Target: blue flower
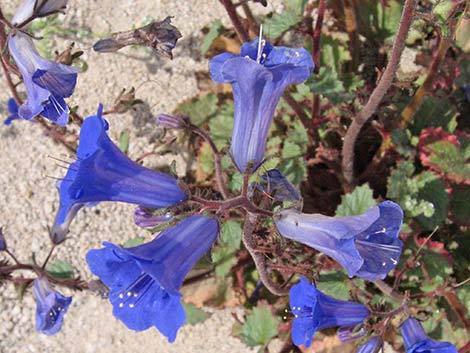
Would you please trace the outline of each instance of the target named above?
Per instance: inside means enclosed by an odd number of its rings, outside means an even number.
[[[65,126],[68,120],[69,109],[63,99],[72,96],[77,80],[77,74],[80,70],[76,68],[47,60],[40,56],[35,47],[31,37],[19,31],[9,36],[8,43],[9,50],[11,55],[14,59],[22,76],[26,88],[27,98],[26,102],[19,108],[18,114],[22,119],[30,120],[40,114],[48,119],[61,126]]]
[[[71,297],[66,297],[51,288],[47,279],[43,277],[41,277],[34,280],[33,287],[34,294],[37,302],[36,319],[36,330],[47,335],[54,335],[60,330],[62,325],[64,316],[70,306],[72,299]]]
[[[403,337],[406,353],[457,353],[457,350],[455,346],[449,342],[441,342],[430,339],[426,334],[420,322],[415,319],[410,317],[402,324],[401,331]]]
[[[29,21],[35,18],[44,17],[62,10],[66,7],[68,0],[25,0],[23,4],[19,7],[11,21],[12,25],[21,25],[24,21]]]
[[[11,98],[7,101],[8,109],[10,115],[4,121],[4,125],[8,125],[7,126],[11,125],[12,121],[19,119],[20,119],[20,116],[18,114],[18,106],[15,99]]]
[[[301,83],[309,77],[314,67],[313,61],[309,52],[302,48],[275,47],[267,41],[256,38],[250,42],[243,44],[240,54],[223,53],[213,58],[210,62],[210,70],[213,80],[223,83],[231,82],[234,96],[234,125],[232,133],[231,152],[235,163],[240,172],[245,172],[250,165],[252,172],[258,168],[264,157],[269,128],[278,102],[284,91],[289,85]]]
[[[184,324],[186,317],[181,301],[180,287],[186,275],[202,255],[208,251],[218,235],[219,228],[217,220],[200,215],[195,215],[185,219],[174,227],[165,230],[151,242],[131,248],[124,249],[110,243],[104,243],[105,248],[89,251],[86,258],[91,271],[100,278],[110,289],[109,298],[113,306],[113,314],[129,328],[136,331],[142,331],[154,326],[171,342],[175,340],[178,329]]]
[[[293,286],[290,291],[290,308],[295,317],[292,329],[292,339],[294,344],[298,346],[303,345],[309,347],[317,330],[321,330],[327,328],[341,326],[350,326],[359,324],[365,320],[370,314],[369,310],[364,305],[357,303],[338,300],[321,293],[315,286],[309,283],[306,279],[302,277],[299,283]]]
[[[300,194],[298,190],[285,178],[279,170],[275,169],[271,169],[265,174],[261,176],[263,181],[259,183],[252,184],[250,192],[251,193],[256,189],[260,191],[270,195],[275,201],[299,201],[302,199]]]
[[[160,224],[167,222],[173,218],[172,214],[167,213],[159,214],[153,214],[151,210],[141,206],[139,206],[135,209],[134,216],[134,222],[137,226],[145,228],[154,227]]]
[[[132,161],[111,141],[106,132],[108,124],[102,117],[102,108],[101,104],[96,115],[85,119],[80,132],[80,141],[77,153],[77,161],[71,164],[65,177],[59,184],[60,205],[52,231],[52,238],[59,242],[63,239],[73,218],[81,207],[85,205],[92,206],[101,201],[117,201],[135,204],[150,208],[160,208],[175,205],[186,199],[186,195],[177,184],[177,180],[171,176],[164,173],[148,169]]]
[[[378,337],[371,338],[368,342],[361,346],[359,348],[356,352],[357,353],[374,353],[374,352],[378,345],[379,351],[379,353],[381,349],[383,344],[383,340]]]
[[[326,254],[340,263],[347,270],[349,277],[358,276],[371,281],[385,278],[390,271],[397,266],[402,249],[402,242],[398,237],[403,219],[403,211],[398,205],[390,201],[385,201],[376,206],[371,208],[365,213],[361,215],[344,217],[330,217],[319,214],[306,214],[297,212],[293,210],[283,210],[275,216],[275,222],[279,233],[285,237],[298,241]]]

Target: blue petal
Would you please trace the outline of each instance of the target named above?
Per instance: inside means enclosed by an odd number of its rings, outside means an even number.
[[[373,353],[375,350],[377,346],[377,344],[380,344],[380,347],[382,347],[382,340],[379,341],[379,337],[374,337],[366,343],[360,347],[359,348],[356,352],[357,353]]]
[[[402,225],[403,217],[403,211],[398,205],[390,201],[385,201],[378,205],[380,212],[379,218],[366,230],[356,237],[356,247],[364,261],[364,263],[357,275],[361,277],[372,281],[385,278],[390,271],[395,268],[398,263],[402,250],[402,242],[398,237]]]
[[[218,55],[211,59],[209,63],[210,71],[212,79],[217,82],[223,83],[228,82],[224,77],[222,70],[223,65],[226,61],[234,58],[239,56],[234,54],[226,52]]]
[[[10,114],[17,114],[18,112],[18,108],[19,108],[17,103],[15,99],[13,98],[9,98],[7,103],[8,105],[8,110]]]
[[[59,96],[55,96],[51,94],[46,102],[43,102],[43,109],[40,115],[42,115],[50,120],[60,126],[64,126],[67,124],[68,120],[69,113],[69,109],[63,98]]]
[[[43,88],[48,90],[52,95],[61,97],[66,98],[71,96],[75,88],[77,80],[77,73],[71,73],[67,71],[61,71],[59,65],[59,69],[54,71],[54,68],[47,70],[40,69],[36,70],[32,76],[32,79],[34,83]]]
[[[406,351],[406,353],[457,353],[457,348],[449,342],[441,342],[435,341],[429,338],[426,334],[420,322],[413,317],[409,317],[401,326],[401,331]]]

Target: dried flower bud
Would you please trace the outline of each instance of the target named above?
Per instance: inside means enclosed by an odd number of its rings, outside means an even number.
[[[6,241],[4,237],[3,231],[3,227],[0,227],[0,251],[3,251],[7,249],[7,246]]]
[[[115,100],[114,102],[113,111],[117,113],[122,114],[130,110],[134,105],[143,103],[143,101],[135,98],[135,89],[133,86],[128,92],[126,88],[123,89]]]
[[[80,57],[82,54],[83,56],[83,51],[77,51],[73,52],[73,49],[75,44],[76,43],[72,42],[67,49],[66,49],[60,53],[57,51],[55,52],[56,56],[55,61],[62,64],[67,65],[72,65],[74,61]]]
[[[154,227],[160,224],[167,222],[172,219],[172,215],[168,213],[160,214],[154,214],[149,210],[142,206],[138,206],[134,213],[134,221],[137,226],[145,228]]]
[[[150,47],[156,50],[157,53],[173,59],[172,50],[176,45],[177,40],[182,37],[182,36],[178,29],[171,24],[171,17],[167,17],[163,20],[158,22],[153,22],[145,26],[127,31],[117,33],[108,38],[102,39],[97,42],[92,46],[94,50],[101,53],[117,51],[122,48],[131,45],[141,45]]]
[[[182,115],[178,114],[174,116],[172,116],[165,114],[161,114],[156,117],[156,122],[157,124],[167,128],[178,129],[183,129],[190,125],[189,117]]]

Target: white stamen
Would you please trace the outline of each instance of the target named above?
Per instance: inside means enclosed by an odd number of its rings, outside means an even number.
[[[127,296],[129,297],[133,294],[131,292],[127,292]]]
[[[394,260],[396,259],[391,258],[390,259],[394,265],[397,265],[398,263],[398,261]]]
[[[120,303],[119,306],[121,309],[124,305],[124,303]]]
[[[129,304],[129,308],[134,308],[134,304]]]
[[[263,27],[261,23],[260,28],[260,29],[258,41],[258,45],[257,56],[256,60],[259,64],[260,63],[262,52],[264,44],[264,42],[262,39],[262,35]]]
[[[384,262],[383,261],[382,266],[386,266],[386,262]]]
[[[124,298],[124,294],[121,293],[119,296],[120,299],[123,299]]]

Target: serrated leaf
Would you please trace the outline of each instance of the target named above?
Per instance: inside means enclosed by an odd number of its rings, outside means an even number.
[[[202,54],[206,54],[210,47],[214,41],[221,33],[223,29],[222,22],[218,19],[214,21],[213,21],[210,28],[209,32],[206,35],[201,45],[200,46],[200,50]]]
[[[192,123],[199,126],[206,121],[211,117],[217,113],[218,109],[217,103],[218,99],[216,95],[212,93],[199,97],[194,98],[189,101],[184,102],[177,107],[175,111],[179,113],[185,114],[191,118]]]
[[[279,324],[278,318],[274,316],[269,308],[264,306],[259,306],[254,308],[248,316],[245,323],[242,328],[242,336],[246,344],[251,347],[260,345],[262,346],[266,346],[272,338],[278,334],[277,328]]]
[[[221,228],[220,241],[225,245],[231,249],[239,249],[241,241],[242,228],[240,222],[233,220],[229,220],[223,224]]]
[[[304,10],[305,7],[308,2],[308,0],[285,0],[285,4],[286,10],[287,10],[300,16],[301,15],[303,14]]]
[[[310,86],[311,91],[317,94],[320,94],[327,98],[335,105],[337,105],[343,102],[352,98],[352,94],[347,93],[344,87],[343,83],[338,77],[338,75],[334,69],[325,65],[324,67],[321,67],[318,75],[310,77],[306,84]]]
[[[204,322],[208,319],[210,315],[203,310],[197,307],[193,304],[192,303],[188,303],[182,302],[183,306],[186,313],[186,323],[193,325]]]
[[[240,173],[236,172],[230,176],[230,179],[228,185],[230,190],[233,191],[240,191],[242,187],[243,183],[243,177]]]
[[[129,134],[129,130],[125,130],[121,132],[119,139],[119,147],[122,152],[126,154],[127,154],[129,147],[129,140],[130,136]]]
[[[358,215],[366,212],[370,208],[376,205],[376,203],[373,197],[373,192],[367,183],[363,185],[356,187],[352,192],[343,196],[341,203],[337,208],[336,212],[336,216],[347,216]]]
[[[62,261],[58,261],[54,263],[49,265],[48,265],[46,269],[48,273],[52,276],[56,278],[63,279],[68,279],[73,278],[73,268],[68,262]]]
[[[410,128],[413,133],[419,135],[423,129],[431,127],[441,127],[446,128],[452,120],[458,113],[454,104],[444,97],[437,97],[427,96],[417,111]]]
[[[337,299],[344,300],[350,300],[350,293],[348,288],[346,284],[348,280],[347,276],[342,272],[330,272],[332,273],[322,274],[316,284],[317,288],[324,293]]]
[[[137,236],[133,238],[128,240],[123,244],[123,248],[129,248],[137,246],[143,244],[145,240],[145,238],[141,236]]]
[[[281,13],[276,13],[270,18],[266,19],[263,27],[266,32],[266,35],[273,40],[277,38],[285,32],[295,26],[302,18],[302,17],[292,12],[288,11],[284,11]]]

